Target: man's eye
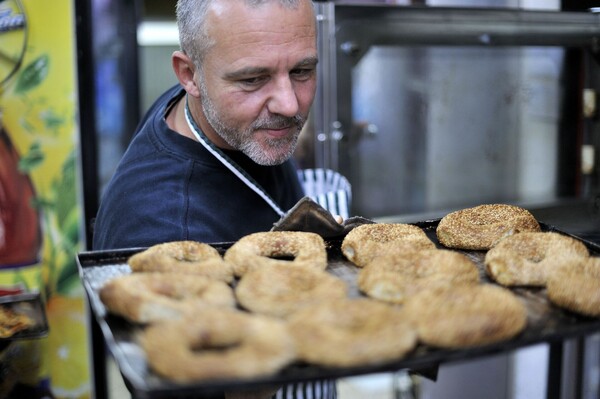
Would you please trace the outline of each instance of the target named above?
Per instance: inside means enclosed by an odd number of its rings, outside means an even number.
[[[257,86],[261,84],[265,81],[265,78],[260,76],[256,76],[258,77],[253,77],[242,79],[241,78],[240,83],[246,86]]]
[[[296,69],[291,71],[291,75],[296,79],[307,79],[311,78],[314,74],[315,69],[311,68],[305,68],[301,69]]]

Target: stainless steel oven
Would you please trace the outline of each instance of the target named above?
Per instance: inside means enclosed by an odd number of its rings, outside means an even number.
[[[567,12],[498,7],[496,2],[487,8],[411,6],[376,3],[340,2],[317,2],[319,26],[319,86],[311,117],[298,157],[301,165],[331,168],[345,175],[352,185],[352,213],[382,221],[415,221],[441,216],[449,211],[482,203],[503,202],[518,204],[530,209],[538,219],[596,242],[600,231],[597,158],[600,132],[598,122],[600,16],[592,12]],[[437,383],[421,379],[420,398],[488,397],[503,398],[598,396],[598,335],[586,339],[543,345],[475,362],[442,367]]]

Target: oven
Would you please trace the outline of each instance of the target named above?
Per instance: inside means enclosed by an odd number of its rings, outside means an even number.
[[[383,3],[318,2],[319,46],[319,85],[311,116],[296,157],[302,167],[321,167],[339,171],[352,185],[351,213],[380,221],[411,222],[440,217],[451,211],[484,203],[513,203],[527,208],[540,220],[592,241],[600,241],[598,145],[598,117],[600,16],[592,10],[582,12],[499,7],[497,1],[483,8],[412,6]],[[537,346],[469,363],[453,365],[441,369],[437,383],[419,379],[420,398],[455,397],[598,397],[599,337],[595,334],[583,339]]]

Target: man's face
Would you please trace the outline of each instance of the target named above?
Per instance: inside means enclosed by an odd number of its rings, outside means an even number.
[[[204,114],[211,128],[231,147],[242,151],[257,163],[264,165],[280,164],[291,156],[315,95],[317,54],[316,45],[316,30],[311,3],[303,0],[297,9],[287,9],[274,2],[264,4],[256,8],[248,8],[243,0],[222,0],[212,7],[209,16],[209,33],[217,42],[206,54],[203,64],[204,78],[200,77],[201,101]],[[206,131],[209,138],[214,132]]]

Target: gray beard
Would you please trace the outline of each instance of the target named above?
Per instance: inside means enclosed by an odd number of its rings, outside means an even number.
[[[261,118],[254,121],[247,129],[239,130],[226,124],[220,117],[213,103],[210,99],[203,84],[200,84],[201,94],[201,103],[204,114],[208,122],[218,135],[222,138],[232,147],[242,152],[259,165],[269,166],[281,164],[292,156],[296,147],[299,135],[306,120],[307,119],[299,115],[292,117],[286,117],[279,115],[273,115],[266,118]],[[263,144],[253,138],[254,130],[263,129],[277,129],[286,127],[288,126],[295,126],[295,131],[293,135],[278,139],[266,139]]]

